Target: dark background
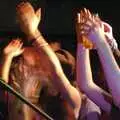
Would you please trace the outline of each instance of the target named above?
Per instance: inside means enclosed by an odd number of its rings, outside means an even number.
[[[62,45],[64,46],[68,49],[72,51],[76,50],[74,49],[76,45],[75,42],[75,20],[77,11],[84,7],[89,8],[92,12],[97,13],[99,13],[99,16],[105,21],[111,24],[113,28],[114,35],[120,45],[119,41],[120,35],[119,36],[120,29],[119,24],[120,26],[120,14],[119,12],[120,6],[118,2],[111,0],[113,1],[105,0],[107,1],[97,0],[27,0],[32,3],[32,4],[35,8],[36,9],[40,7],[42,8],[42,21],[40,26],[39,27],[46,37],[48,39],[61,39],[64,44]],[[0,43],[2,43],[3,39],[1,39],[9,36],[10,37],[14,37],[22,35],[22,34],[17,23],[16,16],[16,5],[23,0],[0,0],[0,37],[1,35]]]
[[[28,0],[35,8],[36,9],[40,7],[42,8],[42,21],[39,27],[39,28],[43,33],[47,40],[61,40],[64,48],[67,49],[75,55],[76,47],[75,27],[75,22],[76,14],[81,8],[85,7],[89,9],[93,12],[95,13],[99,13],[99,16],[105,21],[112,25],[113,29],[114,36],[116,39],[118,43],[118,44],[120,48],[120,40],[119,42],[120,34],[120,5],[119,1],[117,2],[114,0],[109,1],[109,0],[60,0]],[[14,37],[23,36],[23,32],[22,34],[17,23],[16,16],[16,6],[21,0],[0,0],[0,51],[1,53],[1,48],[12,38]],[[96,77],[96,74],[99,68],[99,64],[98,57],[96,57],[96,55],[95,50],[91,58],[92,58],[93,66],[93,76]],[[97,78],[94,79],[97,80]]]
[[[40,7],[42,8],[42,20],[40,26],[39,24],[39,29],[40,29],[47,40],[61,40],[63,48],[69,50],[75,57],[76,53],[76,45],[75,24],[75,20],[77,12],[84,7],[88,8],[91,12],[95,13],[99,13],[100,18],[105,21],[109,23],[112,26],[113,30],[114,37],[115,37],[118,43],[119,49],[120,47],[120,43],[119,39],[120,37],[120,5],[119,1],[117,2],[114,0],[108,1],[110,0],[103,0],[105,1],[99,0],[29,0],[34,7],[36,9]],[[5,45],[14,37],[23,37],[24,35],[19,28],[16,17],[16,5],[23,0],[0,0],[0,49],[4,48]],[[101,73],[100,64],[99,59],[97,53],[93,49],[93,52],[91,52],[91,64],[94,80],[96,80],[100,79],[99,76],[97,78],[97,74]],[[119,65],[120,65],[120,58],[116,59]],[[98,81],[101,82],[103,81]]]

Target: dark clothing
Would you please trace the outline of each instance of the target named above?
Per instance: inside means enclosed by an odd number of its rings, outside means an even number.
[[[61,94],[58,94],[54,96],[48,94],[46,90],[47,89],[43,89],[46,91],[42,91],[41,97],[40,99],[42,100],[40,100],[42,108],[43,108],[43,110],[55,120],[76,120],[74,114],[72,107],[71,109],[68,103],[59,95]]]
[[[113,102],[111,112],[111,120],[120,120],[120,110]]]

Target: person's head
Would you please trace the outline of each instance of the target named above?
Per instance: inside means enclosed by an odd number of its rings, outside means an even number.
[[[57,56],[60,61],[62,68],[65,74],[70,81],[71,83],[75,80],[74,76],[75,72],[75,59],[71,53],[65,50],[59,50],[55,52]]]
[[[61,49],[61,43],[57,41],[54,41],[49,43],[51,47],[54,51],[56,51],[60,49]]]

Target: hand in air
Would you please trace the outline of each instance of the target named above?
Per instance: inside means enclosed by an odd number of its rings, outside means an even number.
[[[4,49],[4,55],[7,56],[14,57],[18,56],[23,53],[24,49],[22,47],[23,43],[18,39],[14,40],[12,40]]]
[[[79,18],[80,22],[80,34],[84,36],[87,36],[88,39],[92,41],[93,44],[97,42],[105,39],[104,32],[102,28],[103,28],[102,25],[104,24],[101,24],[101,20],[98,18],[100,17],[98,17],[93,14],[91,14],[89,10],[85,8],[83,9],[85,10],[81,10],[80,15],[80,20]]]
[[[80,20],[79,20],[81,25],[80,28],[81,35],[86,35],[93,43],[97,41],[98,40],[106,40],[112,49],[117,49],[118,47],[117,43],[113,36],[112,27],[107,23],[101,20],[98,15],[92,14],[91,15],[90,11],[85,8],[84,9],[83,11],[82,9],[80,16]],[[99,39],[99,37],[102,37],[102,39]]]
[[[28,2],[23,3],[25,2],[23,2],[21,3],[17,6],[17,16],[20,26],[22,30],[26,35],[31,36],[35,34],[38,29],[38,26],[40,22],[41,18],[41,9],[38,9],[36,12],[30,3]]]

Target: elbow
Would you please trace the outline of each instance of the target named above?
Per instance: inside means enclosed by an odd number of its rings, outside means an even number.
[[[81,101],[82,103],[80,94],[77,90],[77,92],[74,104],[74,113],[76,118],[78,118],[80,109],[81,107]]]
[[[73,86],[69,86],[69,88],[70,92],[69,90],[69,95],[66,99],[70,105],[72,107],[76,118],[78,118],[80,109],[81,107],[81,101],[82,103],[81,95],[79,91],[80,90],[78,90],[74,87]]]

